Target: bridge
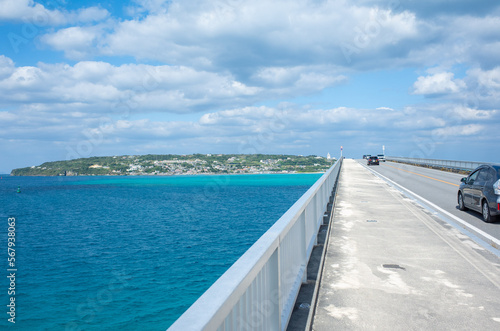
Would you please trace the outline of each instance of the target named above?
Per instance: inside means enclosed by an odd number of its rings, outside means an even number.
[[[484,223],[479,213],[458,211],[456,200],[458,185],[464,175],[437,170],[432,167],[468,170],[476,165],[456,162],[448,164],[435,160],[388,158],[388,162],[368,168],[362,160],[340,160],[323,176],[208,290],[171,326],[169,330],[319,330],[389,329],[393,330],[446,329],[500,329],[500,223]],[[408,164],[424,164],[427,168]]]

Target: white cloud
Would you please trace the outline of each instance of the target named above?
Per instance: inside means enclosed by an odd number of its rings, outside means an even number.
[[[448,94],[457,93],[465,88],[465,83],[458,79],[454,79],[454,74],[450,72],[443,72],[432,75],[423,77],[423,76],[418,77],[417,81],[413,84],[414,90],[414,94],[434,95],[437,94]]]
[[[468,121],[473,120],[479,121],[484,120],[489,120],[494,118],[499,112],[498,110],[484,110],[473,108],[468,107],[463,105],[449,105],[449,109],[448,111],[449,115],[454,117],[460,120]]]
[[[270,107],[261,106],[259,107],[247,107],[216,112],[205,114],[201,117],[199,121],[201,125],[236,126],[249,126],[254,125],[262,121],[267,121],[271,119],[276,119],[283,118],[283,114],[278,110]]]
[[[311,92],[317,92],[329,87],[331,87],[345,83],[347,81],[347,77],[339,72],[338,68],[326,66],[298,66],[294,67],[263,67],[257,70],[257,72],[248,79],[257,86],[259,86],[281,92],[286,95],[295,94],[307,94]]]
[[[174,2],[165,10],[153,10],[143,18],[136,18],[115,23],[114,28],[100,32],[96,48],[87,53],[88,58],[97,54],[110,55],[122,55],[174,64],[203,66],[207,68],[223,68],[235,71],[249,67],[293,67],[306,63],[320,65],[348,65],[340,44],[351,44],[361,58],[373,57],[377,53],[406,39],[415,37],[418,31],[418,23],[414,15],[408,12],[397,12],[376,7],[358,6],[342,0],[324,2],[296,1],[235,1],[221,0],[213,2],[200,1],[192,2]],[[71,54],[74,45],[69,43],[63,47],[66,54]],[[54,39],[51,35],[57,35],[57,30],[44,39],[48,42]],[[159,7],[153,2],[152,7]]]
[[[194,69],[189,67],[181,66],[126,64],[117,67],[105,62],[89,61],[81,61],[72,66],[65,64],[48,64],[40,63],[36,66],[15,67],[10,58],[0,57],[0,105],[7,106],[22,102],[26,104],[46,104],[54,109],[61,105],[65,105],[65,111],[86,111],[94,113],[113,113],[119,110],[134,113],[149,113],[154,112],[187,113],[247,105],[273,97],[294,96],[320,91],[326,87],[343,82],[345,78],[328,69],[301,67],[292,69],[293,74],[278,86],[267,87],[261,84],[248,85],[236,79],[228,73],[218,73]]]
[[[384,108],[374,109],[360,109],[343,107],[327,109],[308,109],[294,104],[284,104],[276,107],[258,106],[237,108],[208,113],[200,116],[198,120],[173,121],[130,118],[126,119],[115,119],[97,114],[75,112],[68,112],[51,115],[52,109],[39,105],[19,108],[17,112],[0,112],[0,116],[7,128],[0,134],[0,138],[25,139],[32,137],[49,137],[54,140],[66,140],[71,144],[76,144],[83,140],[102,135],[105,141],[104,145],[114,146],[117,141],[128,141],[132,145],[148,141],[152,144],[166,139],[174,141],[180,146],[197,140],[199,151],[216,147],[211,145],[212,137],[216,137],[220,144],[234,152],[239,149],[257,152],[269,152],[279,150],[280,146],[291,146],[291,142],[306,146],[313,146],[319,141],[328,141],[341,138],[356,141],[362,146],[372,143],[388,141],[411,144],[414,136],[438,136],[442,140],[454,137],[480,136],[486,133],[485,126],[500,122],[498,111],[481,111],[469,109],[457,109],[453,111],[445,111],[449,106],[437,107],[415,111],[409,109],[402,111]],[[99,100],[115,93],[102,87],[100,92],[92,85],[89,92],[87,86],[79,86],[83,98],[94,93]]]
[[[5,14],[15,18],[37,10],[61,16],[59,23],[75,23],[66,30],[44,31],[42,42],[54,49],[63,51],[68,58],[76,60],[91,59],[96,56],[130,56],[143,60],[194,67],[200,70],[228,70],[244,83],[246,77],[259,75],[262,68],[291,68],[301,66],[336,66],[362,69],[403,67],[408,65],[427,66],[473,62],[493,66],[500,55],[500,22],[491,7],[495,4],[472,4],[463,1],[445,15],[441,15],[450,4],[445,1],[426,2],[426,6],[400,2],[358,1],[337,0],[312,2],[304,0],[292,2],[286,1],[245,0],[187,1],[137,0],[131,9],[132,19],[106,20],[110,14],[102,8],[92,7],[69,13],[55,9],[51,11],[32,1],[2,1],[6,9]],[[101,22],[96,25],[78,23]],[[483,15],[468,15],[475,12]],[[435,12],[425,9],[433,7]]]
[[[391,134],[406,134],[407,127],[400,128],[406,117],[404,113],[392,110],[340,108],[324,109],[307,109],[294,105],[286,105],[275,107],[249,107],[237,108],[204,114],[196,121],[153,121],[146,119],[126,119],[116,120],[108,119],[102,125],[102,117],[98,114],[92,115],[88,113],[84,116],[77,112],[66,113],[61,116],[49,116],[51,109],[41,106],[34,105],[30,107],[22,107],[16,112],[1,112],[2,119],[13,121],[18,127],[21,122],[27,131],[23,134],[30,136],[30,131],[49,130],[54,130],[54,126],[60,126],[60,133],[61,139],[66,136],[71,139],[87,129],[102,126],[103,133],[109,137],[134,139],[143,137],[154,140],[167,137],[181,140],[187,136],[200,138],[215,135],[222,137],[230,144],[232,137],[239,137],[243,139],[261,134],[272,135],[277,139],[287,139],[292,136],[299,137],[304,141],[311,141],[312,137],[327,136],[335,132],[361,132],[362,136],[377,131],[391,129]],[[427,122],[428,114],[417,115],[414,122],[423,121],[428,124],[420,126],[421,129],[432,129],[436,128],[435,118],[431,117]],[[98,98],[105,98],[93,87],[89,92],[86,86],[79,86],[83,95],[96,94]],[[81,128],[70,134],[65,126],[70,126],[74,130],[75,126]],[[15,125],[1,134],[14,136],[10,131]],[[103,89],[102,95],[114,93]],[[80,119],[75,123],[75,118]]]
[[[85,23],[86,22],[97,22],[105,20],[109,16],[109,12],[106,10],[101,8],[95,7],[88,7],[90,8],[85,8],[81,9],[72,16],[76,16],[76,21]]]
[[[56,50],[64,51],[66,58],[78,60],[88,57],[89,53],[94,51],[98,45],[99,39],[99,35],[103,33],[105,26],[101,25],[95,25],[97,26],[85,27],[78,27],[78,26],[61,29],[52,34],[42,35],[40,39],[41,41]]]
[[[477,124],[467,124],[469,125],[455,126],[451,126],[434,130],[433,133],[434,136],[445,137],[468,136],[476,135],[485,130],[485,126]]]
[[[477,68],[468,70],[463,79],[454,79],[453,73],[449,72],[443,72],[438,68],[432,68],[427,71],[431,75],[419,77],[413,86],[413,94],[419,94],[433,97],[439,99],[445,99],[449,110],[462,109],[458,112],[464,117],[471,116],[481,116],[485,117],[490,115],[489,111],[499,109],[500,91],[500,67],[495,67],[488,70]]]
[[[25,92],[21,89],[25,89],[25,91],[31,90],[32,88],[36,88],[43,84],[42,72],[39,68],[28,66],[24,67],[21,67],[12,72],[12,75],[3,81],[4,82],[3,86],[8,93],[4,93],[7,101],[8,97],[7,96],[10,91],[19,92]]]
[[[33,25],[36,27],[41,27],[51,25],[61,25],[71,23],[82,23],[95,22],[106,19],[109,15],[108,11],[104,9],[96,7],[83,8],[75,12],[68,12],[64,10],[57,9],[49,9],[42,5],[32,0],[0,0],[0,21],[18,21]]]
[[[476,80],[477,80],[478,85],[494,90],[500,90],[500,66],[486,71],[479,69],[475,69],[471,70],[468,74]]]
[[[216,112],[203,115],[199,121],[201,125],[239,127],[244,126],[246,131],[252,132],[257,131],[261,127],[272,126],[279,127],[283,130],[294,132],[314,131],[326,133],[330,131],[334,132],[354,130],[358,132],[369,129],[377,132],[381,129],[399,130],[406,122],[406,113],[395,111],[389,108],[367,109],[361,109],[342,107],[327,109],[306,109],[292,105],[285,105],[277,108],[263,107],[248,107]],[[436,128],[435,118],[431,118],[422,128]],[[423,114],[421,118],[428,118],[429,114]],[[412,121],[413,125],[420,117]]]
[[[3,79],[10,76],[15,70],[15,66],[13,61],[9,58],[4,56],[5,55],[0,55],[0,79]]]
[[[9,0],[0,0],[0,20],[15,20],[30,19],[33,21],[50,23],[55,24],[62,24],[65,20],[64,15],[58,11],[52,11],[47,9],[42,5],[31,0],[19,0],[15,1]]]
[[[124,102],[132,112],[144,112],[159,111],[174,112],[191,112],[195,106],[201,106],[208,104],[232,102],[234,98],[245,98],[259,92],[255,88],[249,87],[236,81],[231,76],[199,71],[184,67],[138,65],[123,65],[118,67],[102,62],[81,62],[73,66],[62,64],[51,65],[47,64],[41,64],[37,67],[21,67],[13,69],[6,58],[2,58],[8,74],[0,83],[2,100],[0,104],[6,105],[18,101],[25,103],[54,103],[73,104],[79,110],[86,105],[88,110],[92,112],[113,112],[112,108]]]
[[[7,124],[9,124],[9,122],[14,123],[13,121],[18,118],[17,117],[15,114],[7,112],[8,111],[3,111],[1,112],[0,113],[0,122],[1,120],[4,125]]]

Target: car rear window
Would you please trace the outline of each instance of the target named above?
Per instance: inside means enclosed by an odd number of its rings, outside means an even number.
[[[496,170],[496,173],[497,179],[500,179],[500,166],[496,166],[492,167]]]

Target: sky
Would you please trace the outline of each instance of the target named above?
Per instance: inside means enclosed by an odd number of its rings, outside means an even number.
[[[68,1],[0,0],[0,173],[9,173],[14,168],[38,165],[44,162],[94,156],[211,153],[325,155],[340,156],[341,145],[345,157],[361,158],[363,154],[380,154],[426,158],[500,162],[500,2],[496,0],[296,0],[194,0]]]

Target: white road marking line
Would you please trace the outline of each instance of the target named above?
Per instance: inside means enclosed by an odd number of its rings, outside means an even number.
[[[500,240],[494,237],[480,229],[472,225],[458,217],[452,214],[419,195],[397,183],[375,171],[366,167],[366,168],[374,173],[381,178],[407,192],[423,202],[427,204],[441,213],[449,217],[478,234],[489,240],[496,245],[497,250],[500,246]]]

